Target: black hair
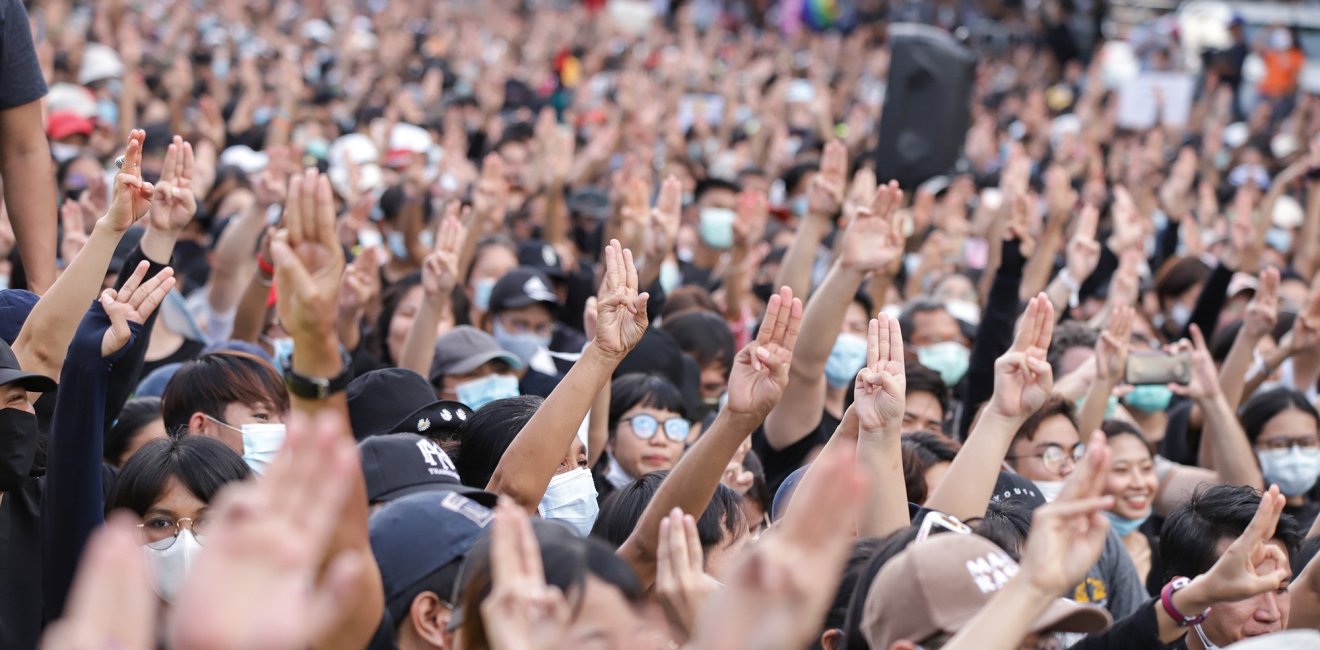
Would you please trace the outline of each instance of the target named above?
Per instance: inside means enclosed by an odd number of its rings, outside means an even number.
[[[920,526],[910,525],[883,538],[875,551],[862,569],[858,572],[853,591],[850,598],[843,628],[844,634],[840,647],[846,650],[871,650],[862,631],[866,598],[874,581],[887,562],[905,550],[916,539]]]
[[[870,537],[856,540],[853,544],[840,582],[830,607],[827,611],[821,633],[831,629],[845,629],[849,605],[859,581],[872,556],[882,547],[883,538]],[[819,634],[812,642],[812,650],[823,650]]]
[[[1019,428],[1014,437],[1013,442],[1023,439],[1033,440],[1039,428],[1045,420],[1055,416],[1064,416],[1076,428],[1077,424],[1074,406],[1072,402],[1059,397],[1052,397],[1047,400],[1044,405],[1028,417]]]
[[[459,445],[457,457],[453,459],[463,484],[481,489],[486,488],[505,451],[543,403],[544,399],[533,395],[526,395],[495,400],[473,413],[459,431]]]
[[[210,437],[188,435],[181,437],[155,440],[145,445],[130,458],[116,478],[106,500],[106,513],[126,507],[141,517],[162,497],[172,480],[176,480],[191,493],[205,503],[210,503],[219,491],[227,484],[247,479],[252,473],[239,454],[223,443]]]
[[[120,467],[127,459],[123,457],[139,429],[157,419],[162,418],[161,407],[161,399],[157,397],[140,397],[128,401],[121,409],[119,415],[106,435],[103,451],[103,462]]]
[[[614,435],[619,421],[625,412],[639,406],[674,412],[686,419],[690,418],[682,393],[669,379],[658,375],[635,373],[629,373],[614,379],[611,387],[609,415],[607,424],[610,437]]]
[[[613,491],[604,500],[590,534],[617,549],[628,539],[640,521],[644,511],[669,473],[669,470],[660,470],[645,475],[622,488]],[[742,496],[722,483],[717,485],[714,495],[697,521],[697,532],[703,551],[709,552],[723,541],[729,532],[741,530],[745,519],[741,507]]]
[[[1320,537],[1311,537],[1301,542],[1296,551],[1290,558],[1290,567],[1294,576],[1300,575],[1305,568],[1320,551]]]
[[[941,462],[953,462],[959,449],[958,443],[940,433],[921,431],[902,435],[901,457],[908,502],[922,504],[928,498],[925,473],[931,466]]]
[[[949,313],[944,304],[932,298],[924,297],[918,297],[909,302],[903,309],[898,319],[902,336],[904,341],[912,341],[915,327],[915,317],[919,314],[937,312]]]
[[[807,176],[812,173],[818,171],[819,167],[819,162],[804,162],[793,165],[784,173],[782,178],[786,192],[791,194],[797,190]]]
[[[1190,289],[1207,281],[1211,274],[1211,268],[1197,257],[1190,257],[1171,258],[1155,273],[1154,284],[1155,292],[1160,301],[1178,296]]]
[[[682,350],[694,359],[701,368],[713,363],[719,362],[726,372],[731,368],[735,354],[734,340],[723,317],[711,311],[692,310],[664,320],[660,327],[672,336]]]
[[[1056,326],[1047,354],[1047,360],[1057,378],[1062,376],[1060,365],[1067,350],[1079,347],[1093,349],[1099,337],[1098,332],[1084,322],[1069,320]]]
[[[1005,500],[999,501],[992,501],[987,506],[985,515],[971,524],[975,533],[995,543],[1016,561],[1020,558],[1031,529],[1033,510],[1029,505],[1020,501]]]
[[[1209,349],[1212,359],[1218,364],[1223,362],[1228,355],[1244,323],[1243,319],[1237,319],[1216,329],[1214,334],[1209,344]],[[1269,335],[1276,341],[1281,340],[1292,328],[1296,318],[1296,313],[1283,309],[1279,314],[1275,325]]]
[[[1176,508],[1165,521],[1161,530],[1159,547],[1164,566],[1166,581],[1178,576],[1195,577],[1208,571],[1219,558],[1218,546],[1222,540],[1234,540],[1246,530],[1259,508],[1261,493],[1247,486],[1233,486],[1221,484],[1198,490],[1185,502]],[[1285,513],[1280,516],[1273,539],[1283,545],[1290,559],[1296,552],[1303,533],[1295,518]]]
[[[1146,438],[1145,434],[1138,428],[1134,425],[1124,420],[1112,419],[1102,421],[1101,430],[1105,435],[1107,439],[1111,440],[1115,437],[1125,435],[1131,436],[1139,440],[1150,453],[1153,459],[1158,452],[1154,444]]]
[[[749,451],[744,458],[743,468],[752,474],[753,478],[752,484],[743,495],[744,502],[751,502],[756,504],[767,517],[772,512],[773,504],[773,495],[770,491],[765,475],[764,465],[755,451]]]
[[[382,307],[376,323],[370,343],[370,350],[385,362],[393,363],[388,344],[390,326],[394,316],[403,300],[412,288],[422,285],[421,272],[414,272],[402,277],[384,291],[382,297]]]
[[[707,193],[714,190],[725,190],[736,194],[741,192],[741,186],[737,183],[733,181],[721,178],[711,177],[698,181],[694,190],[694,200],[698,200]]]
[[[161,414],[169,435],[180,436],[186,434],[192,414],[199,412],[223,422],[225,408],[232,403],[254,405],[263,403],[281,413],[289,409],[290,399],[279,372],[265,359],[243,352],[222,351],[207,353],[185,363],[172,375],[161,396]]]
[[[1320,415],[1310,403],[1304,393],[1285,387],[1280,387],[1253,395],[1239,409],[1239,419],[1249,441],[1254,445],[1268,422],[1280,413],[1289,410],[1299,410],[1308,414],[1320,424]]]
[[[949,389],[942,379],[939,373],[917,362],[908,362],[905,370],[906,380],[906,395],[923,392],[933,395],[937,400],[941,408],[941,412],[946,415],[950,412],[950,396]]]

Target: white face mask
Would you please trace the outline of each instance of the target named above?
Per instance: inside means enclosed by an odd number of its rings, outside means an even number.
[[[1051,502],[1057,498],[1066,481],[1032,481],[1046,502]]]
[[[268,466],[274,459],[277,453],[282,446],[286,435],[286,429],[284,423],[256,423],[242,425],[241,430],[244,447],[243,460],[257,475],[262,475]]]
[[[141,548],[148,563],[153,580],[153,586],[160,597],[167,602],[172,602],[177,595],[187,576],[191,566],[202,549],[200,544],[189,529],[182,529],[176,537],[145,545]],[[153,545],[165,544],[167,541],[171,544],[165,548],[154,548]]]
[[[583,467],[553,477],[538,507],[538,511],[542,518],[557,520],[569,525],[581,536],[586,537],[590,532],[599,512],[596,490],[591,472]]]

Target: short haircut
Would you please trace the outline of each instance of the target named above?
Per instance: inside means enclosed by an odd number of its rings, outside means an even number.
[[[667,469],[646,474],[629,484],[610,493],[602,503],[600,511],[590,534],[617,549],[626,541],[640,521],[643,513],[664,480],[670,474]],[[725,539],[726,534],[739,530],[746,521],[742,509],[742,497],[735,490],[719,483],[712,498],[697,520],[697,533],[703,550],[708,552]]]
[[[904,307],[898,319],[902,336],[904,341],[911,341],[914,335],[915,317],[920,314],[938,312],[949,313],[943,303],[932,298],[923,296],[912,299]]]
[[[107,513],[120,509],[128,509],[142,517],[163,495],[172,481],[176,481],[204,503],[210,503],[221,489],[228,484],[247,479],[251,472],[238,453],[216,439],[202,436],[186,436],[179,438],[156,439],[145,445],[127,461],[112,485],[105,506]]]
[[[1160,553],[1163,560],[1166,580],[1179,576],[1194,577],[1207,572],[1219,558],[1218,546],[1224,540],[1234,540],[1246,530],[1255,515],[1261,501],[1261,494],[1252,488],[1245,486],[1233,486],[1221,484],[1198,490],[1185,502],[1176,508],[1165,521],[1160,534]],[[1273,539],[1281,543],[1290,557],[1296,553],[1303,533],[1295,518],[1285,513],[1280,516]]]
[[[662,322],[667,320],[692,311],[705,311],[716,313],[720,310],[707,289],[697,285],[683,285],[666,294],[663,307],[661,312]]]
[[[952,462],[959,449],[958,443],[940,433],[922,431],[902,435],[902,461],[908,501],[920,504],[928,498],[925,473],[930,467],[941,462]]]
[[[167,432],[174,436],[186,434],[190,417],[197,411],[223,422],[225,406],[233,403],[248,404],[267,404],[282,413],[288,411],[290,405],[289,398],[280,374],[267,362],[251,354],[232,352],[217,352],[202,355],[180,367],[165,387],[161,400],[161,412]]]
[[[950,411],[950,392],[948,387],[944,382],[939,373],[917,362],[908,362],[905,369],[906,381],[906,395],[922,392],[928,393],[934,396],[940,405],[942,413],[947,416]]]
[[[507,398],[493,401],[472,414],[459,432],[460,439],[457,457],[453,459],[460,477],[464,485],[485,490],[505,451],[543,403],[543,397],[527,395]]]
[[[1099,337],[1098,332],[1082,321],[1067,320],[1056,326],[1047,353],[1047,360],[1057,378],[1062,376],[1060,364],[1067,350],[1080,347],[1093,350]]]
[[[705,367],[713,363],[718,363],[727,371],[732,367],[735,351],[734,339],[724,318],[717,313],[703,310],[687,311],[663,321],[661,328],[672,336],[681,349],[695,360],[700,367]]]
[[[1320,424],[1320,414],[1309,401],[1304,393],[1285,387],[1279,387],[1254,395],[1240,407],[1239,419],[1249,441],[1254,445],[1268,422],[1278,414],[1290,410],[1298,410],[1308,414]]]
[[[718,190],[728,191],[735,194],[741,192],[741,186],[737,183],[733,181],[721,178],[713,177],[699,180],[694,190],[694,200],[700,200],[702,196],[711,191]]]
[[[161,417],[161,399],[156,397],[140,397],[128,401],[120,411],[119,415],[106,435],[103,451],[103,460],[107,463],[118,466],[121,462],[121,458],[131,443],[135,433],[144,426]]]
[[[1057,397],[1050,397],[1043,406],[1025,420],[1014,436],[1013,443],[1023,440],[1033,440],[1038,430],[1045,420],[1057,416],[1063,416],[1075,427],[1077,426],[1074,405],[1067,400]]]
[[[827,611],[822,632],[832,629],[845,629],[849,605],[859,581],[869,561],[884,542],[881,538],[870,537],[858,539],[854,542],[849,556],[844,568],[843,576],[830,607]],[[823,650],[818,634],[813,641],[812,650]]]
[[[625,412],[635,407],[645,407],[677,413],[685,419],[690,419],[682,394],[674,384],[663,376],[638,373],[629,373],[616,378],[611,385],[610,404],[608,423],[609,434],[612,439],[619,422]]]

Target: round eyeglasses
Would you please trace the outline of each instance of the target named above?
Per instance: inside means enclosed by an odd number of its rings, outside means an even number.
[[[149,545],[159,550],[171,547],[180,531],[187,529],[200,541],[208,532],[210,520],[206,514],[202,514],[195,517],[183,517],[175,521],[163,516],[154,516],[147,519],[143,523],[138,525],[146,538]]]
[[[648,440],[654,437],[662,425],[668,439],[677,442],[685,442],[690,434],[691,426],[688,421],[680,417],[670,418],[662,422],[652,415],[642,413],[623,419],[623,421],[628,422],[634,434],[641,439]]]
[[[1040,453],[1008,457],[1009,461],[1024,458],[1040,458],[1045,468],[1051,472],[1058,473],[1068,464],[1080,462],[1085,455],[1086,449],[1084,444],[1079,442],[1067,451],[1061,446],[1052,444],[1048,445]]]

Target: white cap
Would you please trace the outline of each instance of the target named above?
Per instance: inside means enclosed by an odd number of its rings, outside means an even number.
[[[239,168],[246,174],[251,175],[260,173],[266,168],[268,161],[268,154],[255,151],[247,145],[235,145],[227,148],[220,154],[218,162],[220,166],[233,166]]]
[[[49,113],[62,112],[71,112],[81,117],[90,119],[98,116],[96,96],[84,86],[63,82],[52,84],[47,95],[47,109]]]
[[[375,190],[383,184],[383,174],[380,166],[373,162],[359,165],[357,189],[358,192],[370,192]],[[333,188],[340,197],[347,197],[353,193],[347,168],[341,165],[329,167],[328,174]]]
[[[1285,194],[1281,196],[1276,200],[1271,218],[1274,226],[1281,228],[1295,228],[1300,226],[1304,219],[1304,211],[1299,201],[1293,197]]]
[[[301,31],[301,35],[305,38],[318,43],[327,44],[333,41],[334,37],[334,30],[329,23],[321,19],[312,19],[302,24]]]
[[[124,66],[121,59],[114,49],[98,43],[87,43],[84,48],[81,67],[78,74],[78,82],[84,85],[103,80],[122,77],[124,73]]]
[[[1223,137],[1224,144],[1230,148],[1235,149],[1247,143],[1250,136],[1250,129],[1245,122],[1236,122],[1225,127]]]
[[[1272,155],[1277,159],[1287,158],[1298,150],[1298,140],[1294,134],[1289,132],[1280,132],[1271,139],[1270,146]]]
[[[409,123],[397,123],[392,129],[389,140],[389,148],[391,152],[398,151],[405,151],[411,153],[428,153],[434,143],[430,133],[423,128]]]
[[[346,160],[361,165],[372,163],[378,163],[380,155],[375,143],[367,135],[358,133],[350,133],[335,140],[331,145],[329,151],[328,161],[331,168],[344,166]]]

